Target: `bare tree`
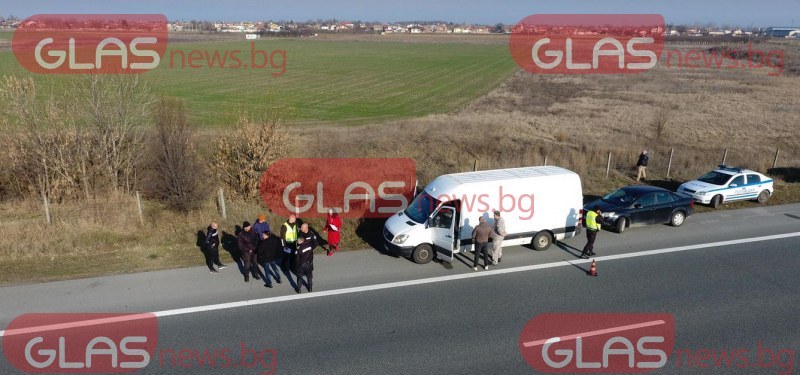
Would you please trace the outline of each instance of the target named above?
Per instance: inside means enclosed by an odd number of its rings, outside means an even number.
[[[147,194],[160,200],[170,208],[182,212],[186,212],[200,207],[203,200],[209,194],[202,170],[203,166],[194,146],[195,128],[189,123],[187,110],[182,100],[171,98],[163,98],[155,105],[154,116],[155,127],[148,149],[148,157],[145,166],[144,187]]]
[[[667,125],[668,125],[671,116],[669,110],[665,108],[661,108],[655,115],[652,121],[654,126],[655,138],[657,140],[661,140],[665,136],[668,129]]]
[[[79,133],[69,111],[56,95],[51,92],[46,98],[38,98],[36,83],[30,78],[5,77],[0,86],[0,95],[2,102],[5,160],[3,169],[8,176],[5,180],[12,181],[18,194],[36,193],[60,200],[66,196],[74,195],[82,190],[82,180],[75,166],[80,156],[75,140]]]
[[[242,116],[235,125],[233,132],[221,138],[216,149],[214,160],[215,160],[220,179],[235,192],[246,197],[257,197],[259,193],[259,187],[261,176],[270,164],[284,155],[286,134],[283,128],[283,119],[278,112],[272,109],[266,109],[256,116]]]
[[[149,89],[138,75],[91,75],[78,78],[73,85],[74,91],[86,116],[85,120],[91,133],[94,150],[97,154],[98,162],[109,182],[111,188],[115,193],[121,188],[128,192],[135,182],[135,169],[138,159],[143,151],[146,125],[150,122],[154,98]]]

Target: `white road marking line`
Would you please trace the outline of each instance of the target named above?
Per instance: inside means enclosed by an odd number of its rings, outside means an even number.
[[[233,302],[160,311],[151,313],[159,317],[166,317],[252,306],[281,302],[323,297],[412,286],[449,281],[522,272],[566,266],[591,262],[591,258],[571,261],[562,261],[550,263],[516,267],[476,273],[467,273],[379,284],[322,291],[304,294],[299,294]],[[800,232],[789,233],[693,245],[597,257],[593,258],[597,261],[605,261],[695,250],[783,239],[796,237],[800,237]],[[0,337],[6,336],[6,331],[0,331]]]
[[[111,317],[100,318],[71,322],[50,324],[46,325],[22,328],[3,331],[3,336],[10,336],[22,334],[36,333],[57,330],[61,330],[73,328],[82,328],[90,326],[115,323],[145,319],[150,318],[154,318],[154,314],[148,313],[140,313],[136,314],[127,314]]]
[[[554,339],[558,339],[558,342],[573,340],[577,338],[583,338],[631,330],[666,324],[664,320],[653,321],[640,323],[616,327],[574,334],[561,337],[556,337],[523,343],[524,347],[532,347],[542,345]]]

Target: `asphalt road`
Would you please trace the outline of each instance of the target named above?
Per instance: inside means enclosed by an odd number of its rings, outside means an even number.
[[[800,290],[797,286],[800,219],[800,204],[708,213],[692,216],[680,229],[662,225],[633,228],[622,235],[603,232],[597,244],[599,278],[585,276],[586,262],[575,258],[585,239],[573,239],[542,253],[520,247],[505,250],[501,267],[475,273],[463,263],[418,265],[370,250],[317,257],[314,293],[297,296],[285,282],[270,290],[257,283],[244,284],[234,267],[212,276],[205,267],[0,288],[0,320],[4,326],[17,315],[30,312],[159,312],[159,351],[143,374],[216,373],[261,374],[274,368],[279,374],[449,373],[534,373],[519,353],[518,341],[524,325],[538,314],[573,312],[668,312],[676,318],[675,348],[683,353],[745,349],[746,368],[719,366],[704,368],[673,357],[657,373],[797,373],[800,366],[800,329],[797,324]],[[239,365],[242,344],[276,358],[254,368],[209,366],[182,367],[169,356],[169,350],[230,350],[231,366]],[[693,245],[752,238],[790,233],[784,238],[702,247]],[[758,356],[759,348],[782,354],[781,358]],[[16,373],[4,359],[0,361],[0,373]],[[684,251],[642,253],[665,248]]]

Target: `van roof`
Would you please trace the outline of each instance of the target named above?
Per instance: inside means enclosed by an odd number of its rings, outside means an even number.
[[[574,175],[575,173],[569,170],[560,167],[552,166],[538,166],[534,167],[528,167],[480,171],[449,174],[438,178],[449,178],[458,184],[464,184],[478,182],[506,180],[537,177],[544,177],[560,175]]]

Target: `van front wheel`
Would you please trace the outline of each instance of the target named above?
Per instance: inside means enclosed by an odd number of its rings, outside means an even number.
[[[547,231],[543,231],[538,233],[533,237],[532,244],[534,250],[541,251],[547,250],[551,246],[553,239],[551,235]]]
[[[421,264],[425,264],[430,262],[433,258],[433,250],[431,246],[427,244],[421,244],[414,249],[412,253],[412,260],[416,263]]]

